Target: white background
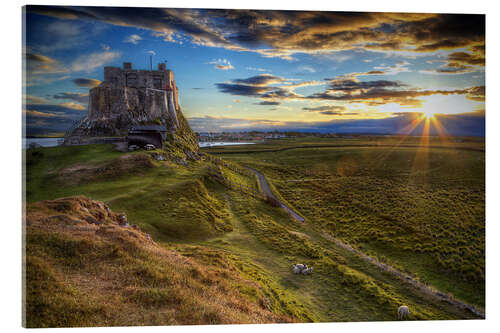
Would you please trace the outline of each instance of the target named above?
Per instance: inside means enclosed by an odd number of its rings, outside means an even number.
[[[161,1],[155,0],[133,1],[81,1],[32,0],[28,2],[12,0],[2,2],[0,9],[1,21],[0,37],[2,88],[0,96],[0,168],[1,172],[0,229],[1,258],[0,267],[0,330],[7,332],[23,330],[21,326],[21,201],[22,196],[21,189],[21,98],[22,94],[21,57],[21,6],[27,4],[73,5],[206,8],[230,8],[357,11],[427,12],[444,13],[474,13],[487,14],[486,46],[487,56],[486,74],[487,102],[486,108],[487,158],[486,174],[487,186],[486,200],[487,206],[486,226],[487,246],[486,267],[487,275],[486,320],[462,321],[390,322],[354,323],[245,325],[201,326],[106,328],[92,329],[101,332],[165,332],[230,332],[237,330],[242,333],[258,330],[264,332],[288,332],[321,331],[350,332],[354,331],[373,332],[480,332],[499,331],[500,324],[499,283],[499,248],[500,238],[498,223],[500,213],[498,201],[500,180],[497,172],[500,168],[499,158],[500,130],[495,127],[500,126],[498,105],[499,85],[498,74],[500,15],[495,1],[477,0],[472,1],[442,0],[395,1],[389,0],[368,1],[354,0],[345,1],[295,0],[281,0],[223,1],[217,0],[205,1]],[[60,328],[57,332],[67,331]]]

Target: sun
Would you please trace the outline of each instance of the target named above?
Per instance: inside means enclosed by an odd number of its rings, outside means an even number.
[[[422,111],[422,116],[426,119],[430,119],[435,117],[436,112],[434,110],[430,109]]]

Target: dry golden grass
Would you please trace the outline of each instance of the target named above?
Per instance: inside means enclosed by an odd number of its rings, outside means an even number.
[[[104,203],[81,197],[72,197],[28,204],[26,219],[26,327],[118,326],[139,325],[216,324],[290,322],[294,320],[274,310],[258,283],[246,279],[231,260],[220,254],[210,254],[218,260],[197,259],[197,255],[185,256],[174,250],[164,248],[155,243],[148,235],[136,228],[119,226],[119,214],[112,212]],[[205,256],[211,251],[201,251]]]

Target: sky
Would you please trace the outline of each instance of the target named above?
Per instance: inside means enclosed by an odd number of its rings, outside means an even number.
[[[457,135],[485,136],[485,15],[449,14],[290,11],[103,7],[26,6],[25,10],[23,108],[27,135],[56,135],[68,129],[72,123],[86,115],[89,89],[101,84],[104,66],[122,66],[123,62],[132,62],[134,68],[149,69],[149,58],[153,55],[153,66],[165,61],[174,74],[179,91],[179,99],[182,110],[194,131],[207,132],[266,130],[347,133]]]

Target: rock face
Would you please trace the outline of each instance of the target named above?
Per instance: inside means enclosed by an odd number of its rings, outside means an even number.
[[[167,132],[171,134],[169,138],[180,137],[191,144],[190,150],[197,150],[197,141],[195,136],[181,112],[178,101],[178,90],[171,70],[167,70],[164,64],[160,64],[158,70],[133,70],[131,63],[125,63],[123,69],[115,67],[105,67],[105,80],[98,86],[90,90],[89,95],[88,115],[70,129],[65,137],[65,144],[78,144],[89,142],[91,138],[102,137],[125,137],[132,126],[143,125],[157,125],[164,126]]]

